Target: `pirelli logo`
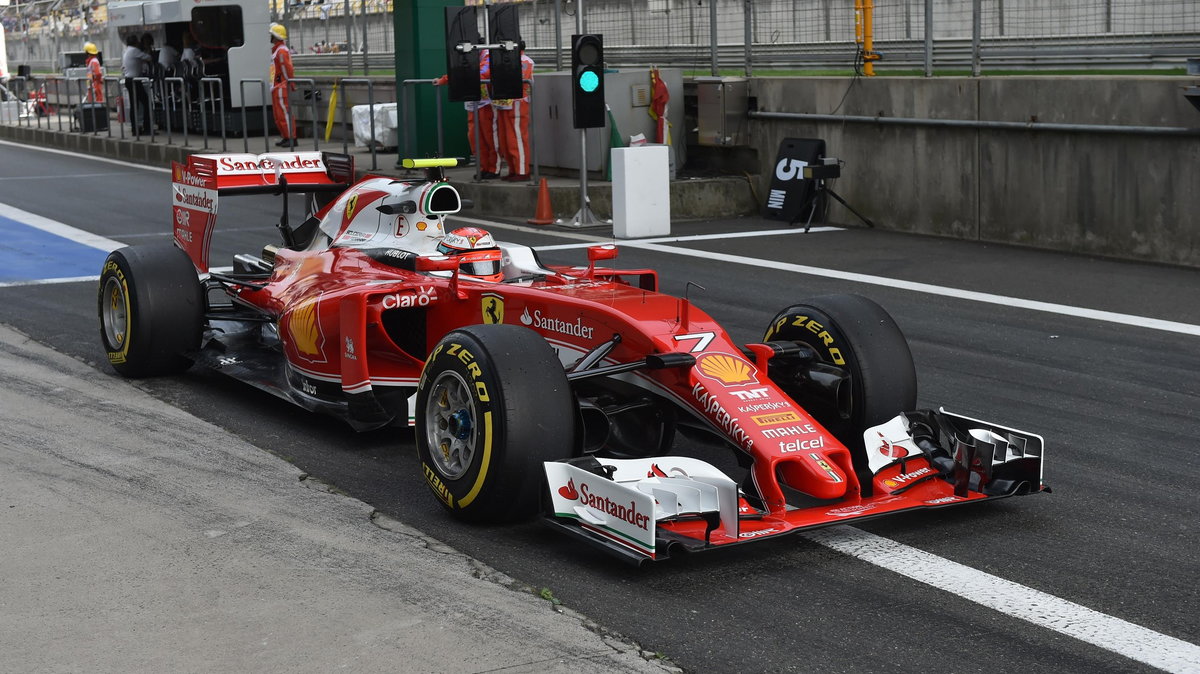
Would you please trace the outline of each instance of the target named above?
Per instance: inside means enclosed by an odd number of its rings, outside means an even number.
[[[769,426],[781,424],[798,422],[802,421],[799,415],[791,411],[787,412],[752,416],[751,418],[754,423],[759,426]]]

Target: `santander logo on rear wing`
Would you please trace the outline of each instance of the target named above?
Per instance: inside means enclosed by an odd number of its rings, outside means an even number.
[[[190,155],[186,164],[172,162],[172,184],[173,234],[176,244],[188,254],[199,272],[206,273],[209,269],[209,250],[217,213],[218,197],[222,195],[276,193],[285,180],[289,191],[337,191],[347,188],[354,178],[354,160],[349,156],[312,151],[308,152],[276,152],[259,154],[239,153]]]
[[[210,155],[192,155],[188,163],[212,161],[219,190],[232,190],[261,187],[277,186],[281,176],[286,176],[288,184],[295,187],[310,186],[335,186],[348,181],[336,180],[330,176],[325,161],[324,153],[316,151],[304,152],[274,152],[255,155],[246,153]]]

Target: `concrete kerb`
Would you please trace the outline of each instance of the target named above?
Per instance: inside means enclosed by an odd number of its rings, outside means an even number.
[[[7,517],[0,519],[0,569],[9,580],[0,591],[0,644],[8,664],[19,670],[263,671],[329,671],[340,667],[366,671],[559,671],[575,673],[680,671],[673,666],[572,611],[539,598],[532,588],[302,473],[298,468],[148,394],[142,388],[52,350],[0,325],[0,425],[11,431],[0,438],[0,492]]]

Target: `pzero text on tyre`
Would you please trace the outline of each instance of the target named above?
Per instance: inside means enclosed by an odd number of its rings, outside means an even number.
[[[786,308],[779,312],[768,327],[764,340],[790,340],[806,344],[815,350],[822,361],[844,369],[849,374],[852,391],[852,406],[848,421],[834,416],[817,419],[857,456],[861,452],[863,430],[888,420],[901,412],[916,409],[917,381],[911,352],[903,333],[888,313],[876,303],[862,296],[846,294],[836,294],[812,298]]]
[[[111,252],[104,263],[98,289],[98,308],[101,338],[110,363],[118,373],[128,377],[158,376],[180,372],[192,364],[185,354],[197,349],[202,335],[205,307],[203,289],[194,266],[185,252],[172,245],[128,246]]]
[[[574,437],[574,399],[562,367],[551,347],[538,334],[518,325],[478,325],[458,329],[445,336],[431,352],[421,376],[416,403],[416,443],[425,480],[440,502],[458,519],[475,522],[503,522],[529,518],[537,512],[543,481],[542,462],[570,456]]]

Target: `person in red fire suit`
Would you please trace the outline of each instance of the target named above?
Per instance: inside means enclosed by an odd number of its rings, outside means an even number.
[[[282,147],[294,147],[296,135],[295,121],[291,114],[289,94],[296,89],[291,53],[286,43],[287,32],[285,27],[277,23],[272,23],[269,28],[272,47],[269,77],[271,83],[271,101],[275,123],[282,139],[275,145]]]
[[[498,179],[500,170],[500,158],[498,154],[499,137],[494,108],[489,97],[488,84],[481,83],[481,100],[463,102],[468,118],[467,134],[471,152],[477,159],[481,180]],[[480,54],[480,78],[485,82],[490,81],[490,50],[482,50]],[[436,86],[442,86],[447,84],[449,80],[448,75],[443,75],[432,82]],[[478,135],[479,147],[476,147],[476,135]]]
[[[497,124],[499,130],[500,154],[509,167],[509,173],[502,180],[517,182],[528,181],[530,177],[532,159],[531,155],[530,120],[531,115],[530,100],[530,84],[523,84],[522,89],[523,97],[515,99],[493,99],[493,106],[496,110]],[[521,60],[521,80],[533,80],[534,61],[522,51]]]

